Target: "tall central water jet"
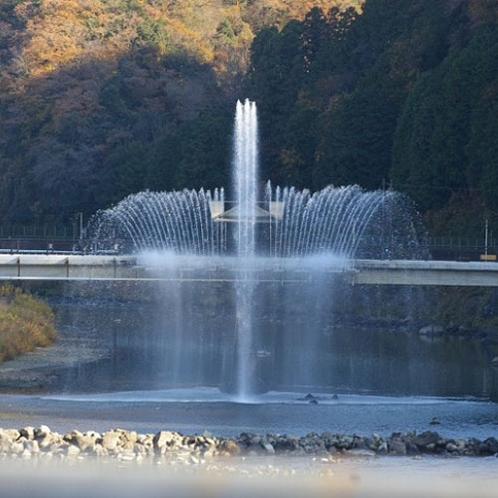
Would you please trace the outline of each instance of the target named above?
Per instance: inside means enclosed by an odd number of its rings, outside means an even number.
[[[235,232],[235,244],[238,257],[243,258],[253,258],[255,251],[255,235],[258,177],[258,130],[256,104],[247,100],[243,103],[238,101],[236,107],[234,142],[234,162],[233,166],[234,178],[234,188],[237,216],[237,228]]]
[[[234,232],[236,254],[239,259],[240,277],[235,283],[236,310],[237,372],[237,381],[236,390],[240,399],[245,401],[254,389],[255,366],[253,357],[252,322],[253,312],[252,307],[255,283],[249,274],[255,253],[255,241],[258,171],[258,142],[257,113],[255,103],[247,100],[243,103],[237,101],[235,122],[234,145],[234,165],[233,163],[236,219],[237,226]]]

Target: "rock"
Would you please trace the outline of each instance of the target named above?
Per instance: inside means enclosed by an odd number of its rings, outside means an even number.
[[[98,457],[102,457],[110,455],[109,454],[108,450],[103,447],[102,444],[98,444],[98,443],[94,446],[93,453],[94,455]]]
[[[493,454],[498,454],[498,442],[494,437],[490,437],[483,441],[483,445],[485,448],[485,453],[492,455]]]
[[[430,325],[422,327],[419,331],[419,335],[430,337],[438,337],[442,336],[445,332],[445,331],[444,327],[437,325]]]
[[[295,437],[281,436],[277,436],[272,443],[274,447],[276,452],[293,452],[300,451],[299,438]]]
[[[354,439],[352,436],[341,436],[336,446],[339,449],[343,449],[347,450],[352,448]]]
[[[240,447],[234,439],[224,439],[219,445],[218,447],[221,452],[227,455],[238,455],[240,452]]]
[[[378,446],[377,453],[380,454],[387,454],[389,450],[388,447],[387,443],[388,442],[384,441]]]
[[[265,450],[268,454],[275,454],[275,450],[272,444],[268,441],[263,441],[262,440],[261,445]]]
[[[21,429],[20,430],[20,436],[24,437],[27,439],[34,439],[35,431],[34,427],[29,426]]]
[[[14,454],[21,454],[24,450],[24,443],[21,441],[16,441],[15,443],[14,441],[10,447],[10,452]]]
[[[152,434],[139,434],[137,439],[137,443],[143,447],[152,448],[154,447],[154,437],[156,437]]]
[[[447,452],[452,453],[458,452],[458,446],[453,442],[451,441],[446,444],[445,449]]]
[[[2,457],[25,458],[77,457],[84,453],[97,457],[112,457],[122,461],[141,460],[148,458],[161,457],[169,452],[168,460],[174,464],[205,464],[206,458],[221,455],[227,456],[243,454],[271,455],[281,453],[296,455],[311,454],[327,458],[340,451],[343,455],[372,457],[376,454],[407,455],[417,455],[423,453],[476,456],[498,455],[498,439],[490,437],[483,441],[473,438],[456,440],[442,437],[435,431],[426,431],[418,435],[414,432],[402,433],[396,432],[386,439],[374,433],[370,438],[357,435],[341,435],[325,432],[320,435],[312,433],[302,437],[270,434],[262,435],[244,433],[236,438],[215,438],[210,433],[183,436],[177,432],[161,431],[156,434],[138,434],[134,431],[127,431],[120,429],[110,430],[102,434],[92,431],[84,433],[75,430],[63,437],[46,426],[41,426],[36,430],[28,427],[20,430],[0,428],[0,453]]]
[[[308,393],[307,395],[302,398],[298,398],[299,401],[306,401],[311,404],[317,404],[319,400],[323,399],[322,398],[312,395],[314,394]]]
[[[80,454],[80,450],[77,446],[70,444],[68,444],[68,445],[65,452],[68,457],[75,457],[79,455]]]
[[[75,445],[79,448],[81,452],[92,451],[94,450],[97,440],[101,439],[100,433],[92,432],[88,432],[84,434],[78,431],[73,431],[69,437],[67,435],[64,439],[71,443]]]
[[[135,446],[135,445],[138,440],[138,435],[136,431],[129,431],[119,430],[120,434],[120,442],[123,449],[128,450],[132,450]]]
[[[62,444],[63,438],[57,432],[53,432],[46,426],[42,426],[35,431],[35,440],[38,441],[39,445],[42,450],[45,450],[49,448],[54,445]]]
[[[24,443],[24,447],[25,451],[27,451],[31,454],[37,454],[40,452],[40,448],[37,440],[26,440]]]
[[[113,451],[117,448],[120,438],[120,433],[116,431],[112,430],[111,430],[104,433],[102,439],[102,444],[103,448],[109,451]]]
[[[161,431],[154,436],[153,441],[154,449],[160,453],[164,454],[168,448],[172,448],[173,447],[178,446],[181,441],[181,436],[177,433],[172,432],[168,431]]]
[[[0,440],[2,440],[6,438],[7,440],[14,441],[18,439],[21,435],[20,431],[16,429],[0,429]]]
[[[391,453],[393,453],[397,455],[406,455],[407,451],[405,442],[402,441],[398,439],[392,439],[389,446],[390,452]]]
[[[406,442],[406,448],[407,454],[413,455],[417,455],[420,454],[419,448],[415,445],[411,439],[408,439]]]
[[[412,440],[413,444],[414,444],[420,449],[418,450],[423,450],[427,449],[429,445],[435,445],[439,441],[440,437],[437,432],[430,431],[426,431],[416,436]]]
[[[42,425],[34,431],[34,437],[37,438],[43,438],[47,436],[47,435],[51,435],[52,432],[50,428],[46,425]]]

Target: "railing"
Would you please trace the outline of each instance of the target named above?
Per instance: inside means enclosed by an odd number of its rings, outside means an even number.
[[[60,238],[65,238],[70,239],[79,236],[79,228],[77,225],[71,226],[56,224],[32,225],[0,225],[0,239],[15,238],[19,238],[23,239],[30,238],[37,239]]]
[[[81,252],[82,248],[83,248],[78,239],[68,238],[22,238],[0,238],[0,253],[12,253],[35,252],[69,252],[73,253]]]
[[[82,246],[80,242],[81,232],[80,227],[75,223],[71,226],[56,224],[30,225],[0,225],[0,252],[4,253],[9,252],[13,253],[32,252],[76,252],[80,250]]]
[[[491,239],[485,244],[484,240],[472,238],[463,238],[455,237],[441,236],[439,237],[433,237],[428,239],[427,247],[433,259],[440,260],[446,260],[467,261],[480,260],[483,255],[493,256],[498,254],[498,241]]]
[[[0,226],[0,253],[27,253],[31,252],[60,253],[72,253],[93,252],[85,239],[79,239],[79,230],[73,230],[63,226],[57,227],[48,225],[39,227],[5,226]],[[453,237],[432,237],[427,240],[424,247],[434,260],[461,261],[479,261],[483,255],[488,255],[491,260],[494,255],[498,255],[498,242],[491,238],[486,247],[483,240],[473,238]],[[384,246],[383,239],[369,242],[373,249]],[[107,252],[120,252],[111,244],[112,250]],[[384,259],[390,259],[387,252]]]

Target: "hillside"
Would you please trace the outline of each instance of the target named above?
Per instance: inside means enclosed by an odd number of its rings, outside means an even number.
[[[326,8],[335,3],[349,4],[341,0],[308,2],[276,0],[262,2],[215,0],[170,1],[110,0],[10,0],[0,4],[0,109],[2,120],[0,135],[0,222],[43,223],[51,219],[67,222],[75,212],[90,213],[141,187],[170,188],[184,184],[199,185],[192,172],[165,172],[162,160],[148,157],[147,150],[166,135],[174,136],[175,147],[181,147],[181,125],[198,117],[200,112],[208,113],[222,128],[219,150],[206,160],[206,167],[212,168],[211,158],[224,169],[228,145],[226,135],[228,114],[248,65],[250,44],[260,26],[282,26],[291,19],[303,16],[310,7],[317,4]],[[221,171],[205,187],[211,187],[226,179]],[[149,173],[142,171],[143,162],[154,163]]]
[[[408,193],[424,215],[431,234],[479,234],[485,217],[494,229],[498,178],[496,156],[498,69],[493,61],[498,47],[498,13],[492,0],[365,0],[321,0],[306,2],[294,0],[63,0],[5,0],[0,6],[0,224],[72,223],[77,212],[90,215],[141,189],[212,188],[229,185],[230,139],[235,99],[248,97],[258,102],[262,148],[262,176],[280,184],[318,189],[328,184],[356,183],[368,189],[389,186]]]

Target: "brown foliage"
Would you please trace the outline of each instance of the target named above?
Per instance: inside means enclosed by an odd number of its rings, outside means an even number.
[[[30,2],[20,2],[14,11],[17,20],[24,22],[24,29],[14,34],[9,40],[13,51],[18,51],[30,77],[45,75],[65,66],[90,59],[112,60],[129,51],[139,35],[137,30],[142,22],[161,22],[166,26],[172,43],[172,48],[181,49],[191,54],[196,54],[202,62],[227,60],[230,56],[224,52],[227,48],[217,43],[217,29],[224,20],[229,19],[245,27],[235,34],[246,53],[256,30],[263,24],[274,24],[282,26],[293,18],[302,18],[313,7],[317,6],[325,11],[334,6],[345,8],[352,5],[359,8],[359,0],[313,0],[304,2],[300,0],[267,0],[260,2],[213,0],[186,0],[181,2],[128,0],[105,1],[101,0],[45,0],[36,7]],[[248,54],[239,54],[245,59]],[[222,64],[218,69],[224,71]]]
[[[49,307],[45,304],[11,286],[5,285],[0,288],[0,361],[4,361],[34,350],[37,347],[44,347],[49,345],[56,339],[57,335],[54,326],[54,316]]]

